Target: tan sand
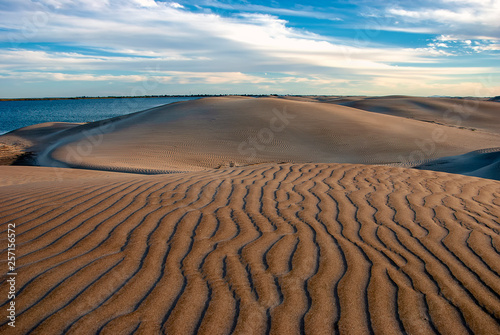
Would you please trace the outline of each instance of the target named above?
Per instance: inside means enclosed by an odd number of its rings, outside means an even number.
[[[464,154],[474,150],[497,147],[500,142],[500,134],[481,129],[475,131],[396,116],[370,112],[358,109],[327,103],[294,101],[276,98],[210,98],[195,101],[178,103],[114,119],[104,124],[100,122],[83,125],[62,131],[58,129],[54,135],[40,137],[38,148],[31,149],[38,152],[38,163],[44,166],[77,167],[105,170],[140,173],[160,173],[180,171],[194,171],[213,168],[271,162],[363,163],[368,164],[401,163],[409,166],[445,156]],[[28,133],[31,142],[37,142],[33,131],[28,129],[19,134],[14,131],[9,138],[25,138]]]
[[[495,334],[500,333],[500,221],[500,182],[449,174],[392,167],[330,164],[265,164],[246,167],[157,176],[147,176],[105,173],[101,178],[84,171],[65,170],[62,178],[49,181],[52,168],[34,168],[33,175],[41,174],[41,181],[0,187],[0,223],[4,231],[8,222],[16,222],[18,277],[16,334],[102,333],[107,334],[191,334],[267,333],[276,334],[329,334],[337,331],[352,334],[402,334],[462,333]],[[15,181],[17,167],[3,167],[2,175]],[[0,333],[10,333],[4,319]],[[4,309],[7,295],[0,295],[0,304]],[[7,287],[4,280],[0,286],[3,293]]]
[[[390,96],[386,97],[360,97],[333,99],[325,99],[317,98],[318,101],[339,104],[372,112],[409,118],[421,121],[435,123],[459,128],[463,127],[470,130],[483,130],[496,133],[500,133],[500,127],[498,127],[500,115],[500,107],[497,102],[480,99],[464,98],[433,98],[398,96]]]
[[[26,153],[25,148],[27,147],[11,145],[0,143],[0,165],[13,165],[21,159]]]
[[[24,165],[27,163],[32,163],[32,153],[38,148],[44,147],[64,131],[76,127],[82,124],[74,123],[51,122],[47,123],[37,124],[19,129],[0,136],[0,165],[14,165],[19,164]]]
[[[420,121],[413,110],[404,115],[389,115],[335,104],[368,101],[363,97],[278,98],[215,98],[173,104],[102,122],[79,125],[53,123],[27,127],[0,137],[0,143],[36,153],[37,162],[47,166],[77,167],[86,169],[0,165],[0,263],[6,268],[6,225],[16,223],[17,307],[16,329],[7,326],[7,319],[0,320],[0,334],[268,334],[500,334],[500,181],[488,179],[495,175],[498,152],[492,149],[465,154],[474,150],[498,147],[499,135],[483,120],[462,129],[443,120]],[[345,163],[394,163],[401,157],[418,157],[420,151],[429,168],[480,175],[484,178],[390,166]],[[6,310],[7,294],[0,294],[0,310]],[[406,105],[410,97],[385,97]],[[7,282],[2,278],[0,292],[7,292]],[[447,138],[436,142],[436,133]],[[272,139],[264,143],[265,135],[272,134]],[[437,103],[435,99],[426,99],[426,104]],[[494,112],[483,112],[494,120]],[[433,160],[443,156],[466,155]]]

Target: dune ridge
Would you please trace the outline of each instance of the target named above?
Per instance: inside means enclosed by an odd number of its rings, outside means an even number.
[[[498,104],[490,100],[486,100],[478,98],[437,98],[402,96],[387,96],[383,97],[354,97],[328,98],[316,98],[318,102],[338,104],[371,112],[402,117],[459,128],[462,127],[471,130],[482,130],[499,134],[500,130],[497,126],[500,111]]]
[[[380,166],[340,164],[263,164],[253,166],[156,176],[111,173],[103,178],[88,175],[84,182],[78,179],[79,170],[65,170],[63,178],[58,178],[56,169],[38,168],[45,176],[37,182],[2,186],[0,194],[0,227],[4,231],[8,222],[16,222],[18,246],[18,312],[16,333],[46,334],[81,333],[126,334],[251,333],[292,334],[299,333],[402,334],[465,333],[492,334],[500,332],[500,182],[437,172]],[[14,174],[16,167],[1,167],[3,175]],[[4,319],[0,327],[2,333],[8,330]],[[5,308],[5,295],[1,295],[0,307]]]
[[[210,98],[172,104],[108,120],[75,126],[55,124],[53,134],[48,133],[50,125],[22,129],[0,138],[5,144],[27,140],[32,144],[30,150],[36,152],[37,164],[42,166],[69,167],[148,174],[193,171],[265,163],[352,163],[375,164],[402,163],[406,166],[418,165],[441,157],[459,155],[476,150],[497,147],[500,142],[500,134],[491,130],[492,125],[498,124],[498,108],[494,110],[486,103],[498,106],[495,102],[481,102],[478,108],[477,118],[471,117],[460,127],[442,121],[423,122],[419,118],[425,109],[404,109],[410,103],[407,98],[366,99],[353,102],[365,105],[355,108],[322,101],[317,102],[312,98],[293,99],[271,98],[226,97],[222,98]],[[389,115],[371,110],[362,110],[366,104],[376,107],[381,104],[396,105],[399,112]],[[442,100],[415,98],[427,102],[428,109],[427,114],[438,115],[443,114]]]

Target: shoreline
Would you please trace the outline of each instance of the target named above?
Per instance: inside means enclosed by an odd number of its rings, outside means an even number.
[[[66,97],[54,97],[32,98],[0,98],[0,102],[11,101],[41,101],[64,100],[76,100],[109,99],[137,99],[160,98],[203,98],[226,97],[236,97],[240,96],[245,97],[276,97],[280,98],[287,97],[305,97],[303,98],[312,97],[344,98],[351,97],[365,97],[376,98],[381,96],[346,95],[327,95],[279,94],[188,94],[183,95],[157,95],[135,96],[88,96]],[[498,96],[494,97],[488,96],[489,97],[457,96],[412,96],[410,97],[429,98],[443,98],[469,100],[489,101],[500,102],[500,97]],[[390,95],[385,97],[399,97]]]
[[[55,97],[33,98],[0,98],[0,101],[40,101],[63,100],[76,100],[109,99],[137,99],[160,98],[198,98],[219,97],[242,96],[252,97],[256,97],[277,96],[272,94],[268,95],[236,94],[220,94],[216,95],[200,94],[194,94],[192,95],[158,95],[136,96],[96,96],[98,97],[92,96],[64,97]]]
[[[22,164],[36,156],[37,165],[49,166],[53,164],[90,169],[150,173],[170,173],[174,171],[194,171],[229,166],[245,166],[250,164],[276,162],[292,162],[341,163],[419,167],[428,170],[446,171],[500,180],[494,166],[500,159],[500,153],[485,153],[473,151],[499,147],[500,135],[495,127],[497,106],[491,102],[482,102],[478,106],[484,116],[465,119],[459,126],[446,117],[446,112],[463,106],[456,100],[397,96],[373,98],[278,97],[254,98],[241,97],[215,97],[165,105],[97,122],[83,124],[58,122],[51,122],[21,128],[1,136],[0,143],[5,145],[5,159]],[[136,158],[129,161],[123,152],[116,152],[117,146]],[[382,105],[390,109],[377,113]],[[358,136],[359,132],[369,134],[368,138]],[[377,141],[366,140],[377,137]]]

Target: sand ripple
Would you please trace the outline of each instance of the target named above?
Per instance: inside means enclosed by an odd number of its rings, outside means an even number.
[[[5,230],[9,221],[17,224],[18,261],[17,333],[48,334],[70,333],[137,334],[227,334],[232,333],[265,334],[329,334],[334,333],[365,334],[500,333],[500,182],[443,173],[390,167],[330,164],[266,164],[240,168],[155,176],[116,174],[101,178],[88,178],[84,183],[66,173],[62,181],[42,181],[28,185],[3,186],[0,195],[1,231]],[[9,332],[6,321],[2,320],[0,332]],[[5,309],[6,295],[1,294],[0,306]],[[7,284],[4,280],[1,285],[3,293]]]

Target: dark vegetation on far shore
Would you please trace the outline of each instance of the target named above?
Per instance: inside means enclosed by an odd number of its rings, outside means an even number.
[[[279,96],[276,94],[257,95],[249,94],[220,94],[216,95],[212,94],[193,94],[191,95],[157,95],[135,96],[107,96],[103,97],[99,96],[95,97],[89,96],[67,97],[57,97],[35,98],[0,98],[0,101],[32,101],[55,100],[72,100],[95,99],[124,99],[147,98],[175,98],[194,97],[192,98],[201,97],[211,97],[234,96],[243,96],[256,97],[275,96]]]
[[[125,99],[148,98],[180,98],[191,97],[195,98],[212,97],[237,96],[258,97],[281,96],[304,97],[340,97],[340,95],[304,95],[296,94],[298,95],[290,94],[191,94],[189,95],[157,95],[135,96],[99,96],[95,97],[89,96],[67,97],[56,97],[34,98],[0,98],[0,101],[33,101],[56,100],[72,100],[95,99]],[[472,99],[492,101],[500,102],[500,96],[492,97],[462,97],[440,96],[439,97],[466,99]]]

